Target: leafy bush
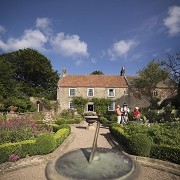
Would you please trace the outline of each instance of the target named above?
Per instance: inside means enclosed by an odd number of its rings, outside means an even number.
[[[110,121],[117,122],[117,116],[115,114],[111,114],[109,118]]]
[[[161,119],[162,121],[162,117],[160,114],[159,116],[156,110],[150,110],[146,112],[145,115],[147,119],[148,119],[150,123],[159,122],[160,122]]]
[[[66,119],[70,119],[74,118],[74,110],[70,109],[66,110],[63,110],[60,115],[61,117]]]
[[[38,135],[36,142],[37,153],[40,154],[47,154],[53,151],[54,149],[55,151],[56,146],[56,142],[54,138],[54,135],[52,133],[44,134],[45,133]]]
[[[100,117],[99,121],[101,121],[99,122],[105,125],[109,124],[109,121],[104,117]]]
[[[75,121],[77,124],[81,122],[82,120],[82,118],[75,118]]]
[[[149,136],[150,136],[154,143],[160,145],[165,145],[167,144],[173,146],[177,146],[175,145],[180,144],[180,133],[179,135],[180,127],[180,122],[171,123],[167,122],[168,123],[157,125],[152,125],[151,128],[148,129],[147,134]]]
[[[71,127],[67,124],[63,124],[59,126],[59,129],[63,129],[64,128],[69,129],[70,133],[71,131]]]
[[[133,134],[129,137],[128,146],[129,150],[135,155],[142,156],[150,156],[151,146],[152,146],[152,142],[149,137],[148,137],[144,134],[140,134],[140,133],[138,134]]]
[[[65,128],[58,130],[54,136],[54,138],[56,142],[56,146],[59,146],[63,141],[64,143],[64,141],[69,134],[70,134],[70,130],[68,128]]]
[[[117,123],[114,123],[110,124],[110,125],[109,129],[112,134],[116,136],[120,143],[121,143],[126,146],[129,138],[129,135],[125,133],[124,128],[123,126]]]
[[[34,139],[37,135],[43,131],[48,131],[48,129],[44,128],[40,128],[40,126],[39,126],[34,123],[34,121],[31,121],[29,118],[25,117],[18,116],[18,117],[11,119],[6,121],[0,122],[0,137],[1,135],[0,144],[2,144],[8,142],[18,142],[29,139]]]
[[[177,122],[169,122],[162,124],[155,124],[150,126],[147,126],[132,122],[127,125],[123,126],[119,124],[115,123],[111,124],[109,128],[110,132],[115,136],[116,136],[119,141],[132,153],[136,155],[147,156],[160,159],[169,161],[180,164],[179,154],[180,148],[179,143],[180,145],[180,136],[179,132],[180,128],[180,123],[179,121]]]
[[[18,143],[7,143],[0,145],[0,163],[1,163],[5,162],[9,160],[9,156],[13,154],[14,154],[14,153],[19,145]]]
[[[60,128],[60,125],[56,124],[50,124],[48,125],[52,128],[53,132],[57,132]]]
[[[129,122],[127,127],[126,125],[124,128],[124,129],[127,134],[132,135],[130,134],[141,133],[145,133],[148,129],[148,127],[143,125],[144,124],[141,124],[133,122]]]
[[[180,164],[180,148],[178,147],[172,147],[165,145],[154,145],[153,147],[152,145],[151,152],[151,157],[163,160],[169,161],[175,163]]]
[[[66,119],[64,118],[58,118],[57,120],[56,118],[55,124],[56,124],[60,125],[65,123],[66,121]]]

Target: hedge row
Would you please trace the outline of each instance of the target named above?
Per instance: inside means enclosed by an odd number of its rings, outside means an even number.
[[[61,128],[63,129],[59,129],[55,134],[50,133],[46,134],[41,134],[36,138],[38,139],[28,140],[23,141],[16,143],[8,143],[0,145],[0,163],[3,163],[9,161],[9,157],[12,155],[18,155],[19,158],[23,158],[27,156],[27,155],[31,156],[36,155],[40,155],[47,154],[55,150],[65,139],[70,133],[70,129],[68,128]]]
[[[111,124],[109,129],[110,131],[125,147],[128,152],[134,155],[141,156],[150,157],[163,160],[168,161],[175,163],[180,164],[180,147],[175,147],[164,145],[160,145],[154,144],[150,138],[145,134],[141,133],[133,134],[130,135],[124,132],[123,128],[119,124],[115,123],[113,124]]]

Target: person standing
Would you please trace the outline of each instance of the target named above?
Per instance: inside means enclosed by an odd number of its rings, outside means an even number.
[[[121,117],[122,121],[123,124],[127,124],[128,120],[128,115],[130,111],[126,103],[124,103],[122,108],[121,109],[121,113],[122,113]]]
[[[121,121],[121,113],[122,115],[120,108],[120,106],[118,104],[115,111],[117,118],[117,123],[119,123],[120,125]]]
[[[137,107],[136,106],[133,113],[133,117],[135,121],[135,122],[139,122],[140,120],[140,114],[141,116],[140,109]]]

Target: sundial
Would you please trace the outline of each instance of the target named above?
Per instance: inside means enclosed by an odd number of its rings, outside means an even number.
[[[126,155],[122,152],[118,150],[105,148],[101,148],[97,146],[97,140],[99,132],[100,124],[97,118],[97,124],[94,137],[92,148],[84,148],[76,149],[65,154],[53,161],[49,161],[46,167],[45,173],[48,180],[70,180],[68,179],[77,180],[81,179],[94,180],[115,179],[122,180],[126,179],[127,180],[133,180],[138,178],[140,169],[138,164],[132,160],[129,156]]]

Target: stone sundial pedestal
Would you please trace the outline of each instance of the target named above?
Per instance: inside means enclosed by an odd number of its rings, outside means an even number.
[[[114,149],[102,148],[97,148],[97,140],[99,132],[100,124],[98,120],[96,129],[92,148],[84,148],[76,149],[65,154],[53,161],[49,161],[46,167],[45,173],[48,180],[70,180],[68,179],[77,180],[81,179],[97,180],[112,179],[125,180],[123,179],[129,180],[133,180],[138,179],[139,171],[140,171],[138,163],[133,162],[133,160],[122,152]]]

